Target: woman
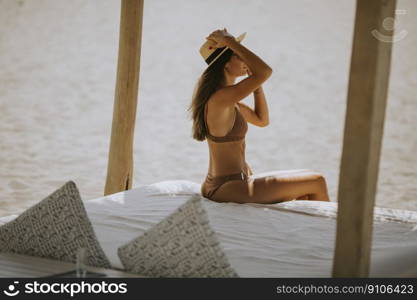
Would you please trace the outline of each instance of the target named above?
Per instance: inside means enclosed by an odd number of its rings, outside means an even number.
[[[212,32],[200,49],[200,53],[208,65],[199,80],[194,91],[192,102],[188,110],[192,110],[193,128],[193,138],[200,141],[207,139],[210,154],[208,173],[204,182],[201,187],[202,196],[217,202],[258,203],[268,204],[292,200],[312,200],[329,201],[326,182],[322,174],[308,170],[298,170],[275,172],[271,176],[255,177],[245,159],[245,137],[248,127],[247,122],[263,128],[269,124],[268,110],[266,100],[261,85],[272,75],[272,69],[260,58],[240,43],[245,34],[235,38],[224,29]],[[239,102],[254,92],[255,104],[254,110],[248,106]],[[249,76],[235,84],[236,78],[245,75]]]

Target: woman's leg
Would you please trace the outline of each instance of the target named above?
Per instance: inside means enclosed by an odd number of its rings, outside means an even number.
[[[295,175],[299,176],[300,175],[313,175],[322,176],[320,173],[310,169],[293,169],[289,170],[285,170],[273,171],[261,173],[254,175],[254,177],[262,177],[274,175],[274,176],[283,177],[292,177]],[[296,198],[295,200],[315,200],[313,196],[314,195],[305,194],[307,195],[302,195]],[[326,188],[327,190],[327,185]]]
[[[235,180],[229,181],[223,184],[216,192],[213,197],[213,201],[224,202],[251,203],[260,203],[267,204],[293,200],[298,199],[325,201],[330,201],[328,195],[326,182],[324,178],[320,173],[304,169],[297,172],[292,170],[286,171],[269,172],[270,175],[261,177],[257,176],[250,177],[247,181]]]

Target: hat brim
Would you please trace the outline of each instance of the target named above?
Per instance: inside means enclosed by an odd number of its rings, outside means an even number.
[[[216,57],[210,62],[211,63],[207,65],[206,69],[212,65],[217,59],[221,57],[221,55],[227,50],[231,48],[227,47],[224,47],[226,48],[222,50],[217,57]],[[236,41],[240,43],[245,37],[246,36],[246,32],[245,32],[241,34],[236,38],[235,39]]]

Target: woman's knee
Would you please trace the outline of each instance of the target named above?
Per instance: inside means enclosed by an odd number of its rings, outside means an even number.
[[[326,180],[324,176],[320,174],[317,178],[317,180],[319,183],[321,185],[325,187],[327,186],[327,184]]]

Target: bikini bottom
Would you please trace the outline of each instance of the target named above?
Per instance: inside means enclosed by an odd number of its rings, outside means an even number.
[[[245,181],[248,179],[248,175],[242,171],[242,172],[227,175],[217,176],[211,176],[209,173],[206,177],[206,178],[201,187],[201,192],[204,198],[212,199],[216,191],[225,183],[232,180],[241,180]]]

